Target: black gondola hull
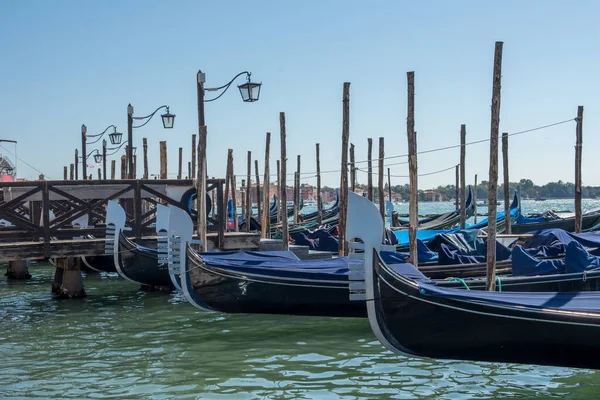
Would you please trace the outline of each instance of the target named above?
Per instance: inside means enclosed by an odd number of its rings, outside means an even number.
[[[548,221],[518,224],[518,223],[511,225],[511,233],[516,234],[522,234],[535,231],[549,229],[561,229],[570,232],[575,232],[575,220],[574,216],[569,218],[566,218]],[[596,214],[591,214],[582,216],[582,229],[585,230],[592,228],[600,223],[600,213]]]
[[[391,347],[397,351],[410,355],[442,359],[518,363],[585,368],[600,368],[600,348],[596,340],[600,331],[600,314],[589,316],[566,312],[554,312],[547,310],[532,310],[527,308],[490,306],[489,304],[470,301],[462,301],[449,298],[427,296],[420,292],[419,286],[397,275],[381,262],[375,254],[372,275],[374,282],[374,310],[370,318],[375,318],[380,333]]]
[[[246,313],[277,314],[346,317],[366,317],[366,308],[364,302],[351,302],[348,295],[349,285],[348,281],[323,282],[307,280],[296,280],[282,279],[272,276],[264,276],[244,274],[208,265],[192,250],[188,249],[186,271],[189,284],[188,289],[193,289],[192,300],[201,308],[230,313]]]
[[[159,264],[158,259],[157,252],[146,251],[137,246],[121,233],[119,237],[118,255],[119,263],[119,273],[123,275],[126,279],[148,286],[167,289],[175,289],[169,274],[168,264]]]

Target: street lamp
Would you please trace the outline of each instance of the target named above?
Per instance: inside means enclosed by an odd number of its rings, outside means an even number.
[[[243,102],[253,102],[258,101],[262,83],[257,83],[251,82],[251,73],[247,71],[242,72],[233,77],[229,82],[222,86],[214,88],[203,88],[207,76],[199,69],[197,76],[198,110],[199,136],[199,147],[204,150],[201,151],[202,161],[198,166],[199,170],[197,185],[197,203],[198,219],[197,223],[199,240],[202,242],[202,251],[206,251],[206,176],[207,172],[206,161],[206,146],[207,140],[206,135],[205,122],[204,103],[214,101],[223,96],[236,79],[244,74],[248,78],[246,83],[238,86]],[[205,100],[205,91],[216,92],[223,90],[218,96],[211,99]]]
[[[113,128],[113,132],[109,134],[109,138],[112,144],[117,144],[121,142],[122,134],[116,131],[117,127],[114,125],[110,125],[102,132],[98,134],[92,135],[87,135],[87,128],[84,123],[81,128],[82,140],[82,155],[86,155],[86,144],[93,144],[99,141],[107,131],[111,128]],[[84,161],[82,164],[83,179],[87,179],[87,165]],[[86,140],[94,138],[98,138],[91,141]],[[97,157],[95,157],[96,162],[99,162]]]
[[[162,109],[166,109],[166,113],[161,115],[163,126],[166,129],[173,129],[175,116],[169,112],[169,106],[165,105],[158,107],[152,114],[142,117],[133,117],[134,108],[130,103],[127,108],[128,118],[128,141],[127,152],[129,175],[129,179],[135,179],[135,174],[133,162],[133,153],[136,147],[132,147],[133,135],[133,128],[140,128],[147,124],[158,111]],[[133,120],[144,120],[146,121],[137,126],[133,126]]]

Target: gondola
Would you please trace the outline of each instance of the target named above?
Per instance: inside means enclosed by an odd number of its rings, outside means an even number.
[[[540,230],[551,229],[557,228],[570,232],[575,232],[575,217],[561,217],[554,213],[544,213],[543,215],[536,217],[519,216],[516,221],[511,227],[511,232],[519,234],[524,233]],[[582,215],[582,229],[585,230],[590,229],[600,224],[600,210],[594,210]]]
[[[115,273],[117,272],[112,255],[100,255],[98,256],[82,256],[81,259],[84,265],[93,270],[100,272]]]
[[[600,333],[600,292],[558,292],[522,293],[473,291],[439,288],[412,267],[412,278],[397,272],[381,259],[379,251],[383,225],[377,209],[369,201],[349,192],[347,238],[361,238],[363,243],[353,245],[364,250],[363,276],[356,268],[358,289],[351,294],[354,299],[367,299],[368,316],[373,331],[381,343],[394,352],[408,356],[477,361],[519,363],[582,368],[600,368],[600,347],[596,339]]]
[[[418,228],[421,230],[444,230],[454,228],[460,221],[460,210],[453,211],[425,218],[420,219]],[[469,185],[468,193],[465,204],[465,212],[467,220],[473,215],[475,206],[473,191]],[[403,222],[401,221],[393,215],[393,229],[408,229],[408,222]]]
[[[340,259],[300,261],[292,252],[245,252],[199,253],[191,248],[192,222],[185,213],[174,207],[170,207],[169,228],[170,240],[176,237],[181,238],[176,247],[170,242],[169,246],[175,253],[183,255],[181,260],[170,259],[178,265],[170,268],[173,274],[179,272],[184,295],[193,305],[202,310],[236,313],[255,313],[355,317],[366,317],[365,305],[349,301],[348,295],[349,283],[347,272],[348,259]]]

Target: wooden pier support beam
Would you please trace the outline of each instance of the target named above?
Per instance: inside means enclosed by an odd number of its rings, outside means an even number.
[[[379,207],[384,226],[385,226],[385,202],[384,179],[384,155],[385,157],[384,148],[384,138],[380,136],[379,141],[379,150],[378,173],[378,187]]]
[[[316,142],[316,161],[317,183],[317,220],[319,227],[322,223],[322,212],[321,189],[321,185],[320,162],[320,144]],[[350,148],[353,149],[353,146]]]
[[[461,128],[460,139],[461,143],[460,158],[460,229],[465,229],[466,223],[466,179],[465,173],[466,143],[466,125],[462,123]]]
[[[508,153],[508,133],[504,132],[502,135],[502,145],[503,167],[503,192],[504,202],[505,224],[505,234],[511,234],[510,202],[509,181]]]
[[[340,191],[340,201],[339,224],[338,229],[339,233],[338,240],[339,244],[338,251],[339,256],[343,256],[347,254],[348,247],[346,241],[346,223],[348,202],[348,160],[349,128],[349,112],[350,95],[349,91],[350,87],[350,82],[344,82],[343,89],[343,97],[342,101],[343,109],[342,140],[341,170]]]
[[[160,141],[160,179],[167,179],[168,175],[167,158],[167,142],[165,141]]]
[[[581,169],[582,165],[582,128],[584,107],[582,105],[578,107],[576,130],[576,139],[575,184],[575,233],[580,233],[582,228],[582,173]]]
[[[26,280],[31,279],[31,275],[28,271],[28,261],[18,258],[8,262],[7,271],[5,275],[7,279],[18,280]]]
[[[265,152],[264,179],[263,180],[263,203],[264,207],[261,226],[262,230],[261,235],[262,238],[270,238],[270,215],[269,211],[270,189],[270,168],[269,164],[270,154],[270,147],[271,133],[266,131]]]
[[[497,198],[498,162],[498,142],[500,115],[502,54],[503,42],[499,41],[495,43],[494,67],[493,72],[493,87],[491,113],[490,152],[489,180],[488,203],[487,258],[486,285],[486,289],[490,291],[495,291],[496,285],[496,276],[495,272],[496,262],[496,234],[497,228],[496,224]]]
[[[288,238],[289,238],[287,215],[287,197],[286,174],[287,159],[286,150],[286,130],[285,113],[280,111],[280,131],[281,153],[281,172],[280,176],[281,180],[281,204],[282,238],[283,250],[288,250],[289,246]]]
[[[80,258],[72,257],[55,258],[56,267],[54,279],[52,286],[52,291],[58,298],[82,298],[86,297],[86,293],[84,289],[80,266]]]
[[[415,111],[414,106],[414,70],[407,73],[407,127],[409,176],[410,191],[409,196],[409,240],[410,262],[416,267],[418,267],[417,237],[418,221],[418,191],[417,158],[417,148],[416,133],[414,129],[415,124],[414,115]]]
[[[368,138],[368,177],[367,196],[370,201],[373,201],[373,192],[372,171],[372,138]]]

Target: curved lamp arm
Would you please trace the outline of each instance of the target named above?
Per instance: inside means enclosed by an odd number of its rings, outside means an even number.
[[[86,141],[86,144],[93,144],[99,141],[106,132],[112,127],[114,130],[115,133],[117,128],[115,125],[109,125],[104,131],[98,134],[94,135],[87,135],[86,133],[86,138],[97,138],[95,137],[99,138],[93,141],[89,142]]]
[[[164,108],[166,109],[167,113],[169,113],[169,106],[165,105],[158,107],[154,112],[147,116],[141,117],[131,117],[135,120],[142,120],[147,119],[147,121],[146,121],[140,125],[134,126],[132,127],[134,128],[138,128],[142,127],[147,124],[158,111]]]
[[[110,151],[114,150],[113,152],[109,153],[106,154],[106,156],[114,155],[117,152],[125,145],[127,144],[127,142],[123,142],[120,146],[113,148],[108,148],[105,150]]]
[[[90,152],[90,153],[86,155],[85,160],[86,160],[92,155],[95,153],[97,154],[101,154],[99,150],[97,149],[95,149]],[[78,158],[82,158],[80,155]]]
[[[218,91],[224,89],[223,92],[216,97],[211,99],[205,100],[203,101],[205,102],[209,102],[214,101],[218,99],[225,94],[225,93],[229,88],[234,81],[239,77],[245,74],[247,77],[248,82],[250,81],[251,73],[247,71],[243,71],[236,75],[234,78],[224,85],[216,88],[205,88],[204,90],[208,92],[209,91]]]

